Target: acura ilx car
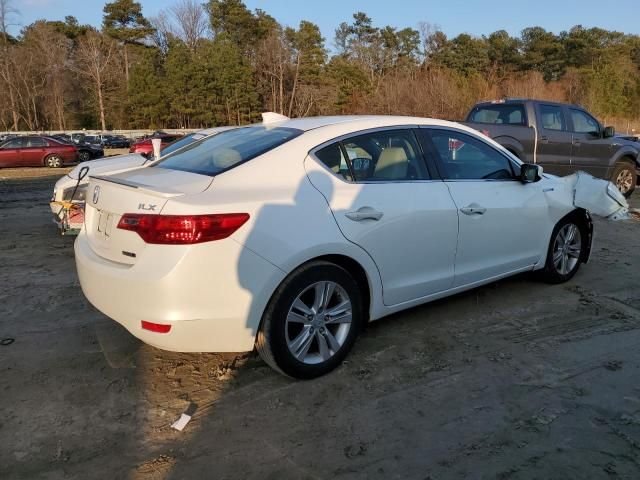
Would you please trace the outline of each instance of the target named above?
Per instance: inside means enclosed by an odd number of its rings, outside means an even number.
[[[230,130],[197,141],[147,166],[111,175],[92,175],[87,189],[85,224],[74,246],[81,287],[91,303],[143,341],[166,350],[192,352],[236,352],[256,349],[273,369],[295,378],[313,378],[331,371],[344,359],[364,325],[386,315],[522,272],[537,271],[550,283],[569,281],[589,257],[593,229],[588,210],[575,205],[576,185],[588,185],[588,179],[562,179],[547,175],[536,165],[523,164],[497,143],[471,129],[455,123],[421,118],[375,116],[331,117],[292,119],[269,113],[263,123]],[[615,188],[604,184],[612,214],[624,202]]]

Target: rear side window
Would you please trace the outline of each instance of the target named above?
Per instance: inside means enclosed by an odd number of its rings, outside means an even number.
[[[165,157],[153,166],[157,167],[184,171],[213,176],[265,153],[285,143],[301,134],[301,130],[280,127],[276,128],[268,128],[264,126],[250,126],[227,131],[195,142]]]
[[[348,181],[365,182],[389,182],[430,179],[429,174],[414,134],[411,130],[394,129],[369,133],[349,138],[331,145],[314,153],[316,157],[338,176]]]
[[[523,105],[502,104],[500,105],[489,105],[477,107],[472,111],[469,121],[478,123],[499,124],[522,125],[526,125],[526,119],[524,107]]]
[[[349,166],[339,143],[334,143],[316,152],[315,155],[321,162],[335,174],[345,180],[349,181],[353,180]]]
[[[563,112],[561,106],[547,105],[542,104],[539,106],[541,118],[541,124],[544,129],[551,130],[566,131],[566,124]]]
[[[394,130],[378,131],[343,140],[343,146],[351,166],[352,171],[356,181],[381,182],[430,179],[413,131],[398,129]]]
[[[26,147],[43,147],[48,146],[48,144],[46,140],[40,137],[27,137]]]

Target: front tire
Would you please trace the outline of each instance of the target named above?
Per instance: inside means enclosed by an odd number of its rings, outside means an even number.
[[[50,154],[52,155],[48,155],[45,159],[45,165],[50,168],[59,168],[63,166],[63,162],[61,157],[60,156],[55,154]]]
[[[563,283],[571,279],[577,272],[584,258],[588,243],[588,235],[587,228],[577,215],[570,215],[559,221],[552,233],[548,250],[545,266],[541,273],[544,281],[554,284]]]
[[[626,162],[619,162],[615,167],[611,176],[611,180],[626,198],[630,197],[636,187],[637,177],[635,167],[632,163]]]
[[[288,376],[299,379],[309,379],[319,377],[335,369],[344,359],[352,347],[361,328],[363,320],[362,296],[355,280],[345,269],[329,262],[315,261],[302,266],[285,279],[275,292],[264,314],[262,324],[257,336],[256,347],[263,360],[274,369]]]

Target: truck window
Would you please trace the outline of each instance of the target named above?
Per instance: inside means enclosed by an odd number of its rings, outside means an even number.
[[[550,130],[566,131],[566,124],[563,112],[561,106],[549,105],[542,104],[539,106],[542,128]]]
[[[523,105],[505,104],[500,105],[488,105],[476,107],[472,112],[469,121],[478,123],[499,124],[522,125],[526,125],[526,121],[524,107]]]
[[[592,117],[584,112],[580,110],[574,109],[570,109],[570,113],[573,125],[573,131],[577,133],[582,133],[599,134],[600,128],[598,122]]]

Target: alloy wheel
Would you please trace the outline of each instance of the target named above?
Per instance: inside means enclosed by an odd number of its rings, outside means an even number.
[[[304,289],[295,299],[289,310],[286,320],[285,331],[287,347],[292,355],[299,361],[306,364],[318,364],[326,361],[336,354],[345,342],[351,328],[352,318],[352,304],[344,288],[332,281],[321,281],[313,284]]]
[[[629,169],[625,168],[621,170],[616,178],[615,183],[617,187],[621,193],[625,194],[630,191],[633,186],[633,174]]]
[[[562,275],[566,275],[573,271],[580,259],[581,249],[581,232],[577,225],[572,223],[568,223],[559,230],[554,241],[553,254],[553,264],[558,273]]]

